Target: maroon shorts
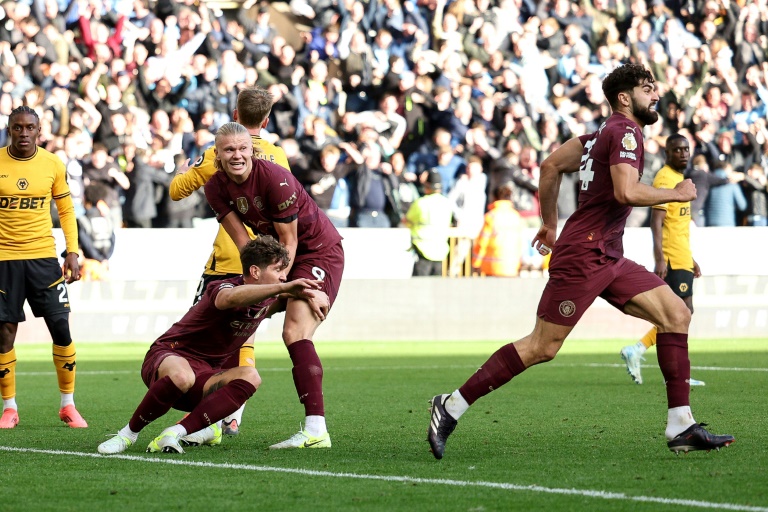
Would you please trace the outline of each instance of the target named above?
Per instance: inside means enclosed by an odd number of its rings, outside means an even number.
[[[291,269],[288,279],[293,280],[300,278],[304,278],[325,281],[321,290],[328,295],[330,304],[332,306],[337,296],[342,278],[344,266],[344,253],[341,242],[340,242],[321,251],[313,251],[313,252],[296,256],[295,261]]]
[[[559,325],[574,326],[598,295],[622,312],[626,303],[639,294],[666,284],[663,280],[637,263],[622,257],[618,259],[609,257],[596,249],[587,249],[577,246],[557,247],[557,256],[553,255],[549,270],[550,276],[539,303],[537,315],[544,320]]]
[[[173,408],[181,411],[190,412],[199,404],[203,397],[203,389],[206,382],[212,377],[223,370],[217,367],[212,367],[206,362],[196,359],[172,349],[164,346],[153,345],[146,355],[142,366],[141,373],[142,379],[148,388],[157,380],[158,370],[160,365],[165,358],[169,356],[176,356],[184,358],[189,364],[195,376],[195,382],[191,389],[181,397],[173,404]]]

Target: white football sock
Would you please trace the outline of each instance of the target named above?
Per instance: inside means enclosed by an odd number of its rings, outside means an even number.
[[[244,403],[239,409],[230,415],[224,418],[224,423],[229,424],[232,420],[236,420],[238,426],[242,425],[242,417],[245,405]]]
[[[17,404],[15,398],[15,397],[12,398],[3,400],[3,409],[11,409],[18,410]]]
[[[327,429],[325,420],[324,416],[315,415],[305,416],[305,430],[310,436],[314,437],[318,437],[326,433]]]
[[[680,406],[668,409],[668,419],[665,434],[668,441],[673,439],[692,425],[696,423],[691,412],[690,406]]]
[[[177,433],[181,437],[185,436],[189,432],[187,432],[186,428],[179,424],[177,424],[167,428],[162,432],[170,431],[171,432]]]
[[[457,388],[448,398],[445,403],[445,409],[453,418],[457,420],[467,411],[470,406],[461,394]]]
[[[63,408],[67,406],[68,405],[74,405],[74,402],[73,393],[61,393],[61,403],[60,407]]]
[[[139,434],[138,432],[134,432],[130,429],[129,425],[127,425],[121,429],[118,433],[118,434],[127,438],[131,440],[132,444],[136,442]]]

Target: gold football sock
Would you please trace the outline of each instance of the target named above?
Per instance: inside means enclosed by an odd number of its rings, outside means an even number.
[[[55,366],[60,392],[66,394],[74,394],[76,371],[76,355],[74,342],[65,347],[53,344],[53,361]]]
[[[239,366],[246,366],[255,367],[254,342],[252,341],[247,341],[241,348],[239,352]]]
[[[16,367],[16,357],[15,348],[12,348],[8,353],[0,354],[0,393],[3,400],[8,400],[15,397],[16,393],[15,369]]]
[[[656,343],[657,327],[654,326],[640,341],[647,349],[655,345]]]

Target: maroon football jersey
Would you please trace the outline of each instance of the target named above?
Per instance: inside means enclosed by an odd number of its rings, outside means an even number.
[[[244,281],[242,275],[232,278],[212,282],[205,291],[201,300],[188,310],[186,314],[155,342],[179,351],[180,355],[187,355],[204,360],[215,368],[228,357],[238,351],[241,347],[256,330],[267,312],[268,307],[277,299],[273,297],[253,306],[220,310],[215,307],[215,299],[221,290],[243,285]]]
[[[259,233],[278,237],[273,222],[288,223],[298,218],[298,240],[297,255],[306,254],[338,243],[342,238],[327,216],[317,206],[294,175],[279,165],[260,159],[254,159],[252,171],[246,181],[239,185],[229,179],[225,172],[217,171],[205,185],[206,198],[220,222],[229,212],[235,212],[243,222]]]
[[[623,115],[614,113],[595,133],[580,137],[584,150],[579,171],[580,187],[578,208],[568,219],[557,241],[557,246],[576,245],[598,249],[606,255],[617,258],[623,256],[623,244],[622,239],[627,218],[633,207],[619,203],[614,196],[614,187],[610,171],[611,166],[626,163],[637,168],[641,177],[644,163],[644,151],[642,130],[637,124]]]

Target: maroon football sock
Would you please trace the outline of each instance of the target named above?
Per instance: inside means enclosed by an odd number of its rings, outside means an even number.
[[[324,416],[324,402],[322,390],[322,383],[323,371],[322,364],[311,340],[300,340],[287,347],[293,366],[292,372],[295,385],[300,402],[304,405],[306,416],[314,415]]]
[[[526,369],[513,343],[509,343],[498,350],[473,374],[459,390],[461,394],[469,405],[473,404],[476,400],[507,383],[514,377]]]
[[[246,380],[236,379],[205,397],[186,418],[178,423],[190,433],[196,432],[222,419],[238,410],[240,406],[256,392],[256,388]]]
[[[690,405],[689,399],[690,391],[689,381],[690,377],[690,361],[688,355],[687,333],[658,333],[657,338],[657,359],[666,384],[666,389],[668,401],[668,408],[671,408]]]
[[[173,382],[168,375],[156,381],[151,385],[142,401],[134,413],[129,422],[129,428],[134,432],[139,432],[148,424],[167,413],[176,401],[184,394]]]

